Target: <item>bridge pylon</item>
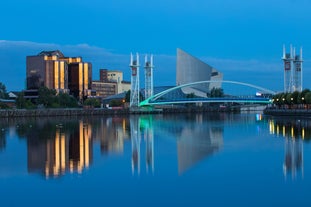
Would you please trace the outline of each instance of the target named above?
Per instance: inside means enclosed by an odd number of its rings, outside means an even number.
[[[130,109],[134,109],[139,107],[139,95],[140,90],[139,71],[139,55],[140,54],[136,53],[136,59],[133,58],[133,54],[131,52],[130,59],[131,77],[131,86],[130,105]]]
[[[148,62],[148,57],[149,56],[145,55],[145,99],[147,99],[152,96],[153,96],[153,67],[154,69],[153,60],[153,55],[150,56],[150,60]]]

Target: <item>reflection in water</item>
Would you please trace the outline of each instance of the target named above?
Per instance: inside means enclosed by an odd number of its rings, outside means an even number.
[[[48,137],[44,137],[38,136],[41,134],[33,133],[27,133],[28,163],[28,172],[42,172],[47,177],[54,176],[58,176],[65,173],[65,171],[75,172],[81,173],[84,168],[88,168],[92,160],[92,147],[91,132],[92,130],[90,125],[79,120],[78,127],[74,127],[68,132],[63,124],[56,125],[56,129],[54,131],[55,135],[50,138]]]
[[[148,173],[150,169],[153,173],[154,171],[154,136],[153,127],[152,116],[130,116],[131,132],[132,154],[132,173],[135,174],[135,172],[140,173],[141,157],[141,145],[145,143],[145,156],[146,170]],[[141,136],[143,136],[142,140],[143,138],[144,143],[141,143]]]
[[[214,114],[210,115],[206,114],[180,114],[182,115],[169,116],[161,118],[160,122],[154,122],[153,126],[154,130],[167,136],[172,136],[176,137],[177,143],[178,169],[179,174],[181,174],[192,167],[196,164],[219,150],[223,145],[223,120],[231,117],[223,117],[223,114]]]
[[[285,138],[284,146],[285,152],[283,167],[284,175],[286,178],[289,173],[295,179],[298,171],[299,173],[300,171],[302,178],[304,174],[303,151],[303,143],[306,139],[308,142],[311,138],[311,130],[309,120],[281,120],[275,119],[277,120],[269,120],[269,129],[271,134],[275,134],[281,136]]]
[[[27,119],[7,120],[0,120],[0,127],[3,129],[0,135],[0,151],[5,150],[6,144],[6,136],[15,136],[26,140],[27,148],[27,168],[29,173],[39,173],[43,175],[47,178],[54,177],[58,177],[67,173],[81,173],[91,165],[93,161],[93,144],[99,143],[101,155],[105,156],[109,153],[114,153],[123,154],[125,143],[131,144],[131,154],[127,155],[131,160],[132,173],[139,175],[143,166],[147,173],[154,173],[155,167],[154,136],[166,137],[176,142],[177,147],[178,169],[179,174],[183,173],[205,158],[218,151],[223,146],[223,122],[216,122],[220,120],[223,121],[221,115],[213,116],[198,114],[166,116],[160,115],[143,115],[145,116],[132,115],[129,117],[100,117],[88,119],[83,117],[79,120],[67,118],[62,119],[56,118]]]
[[[183,173],[186,170],[190,168],[195,164],[210,155],[219,150],[219,149],[223,144],[223,128],[218,126],[211,126],[210,124],[206,124],[202,119],[202,115],[196,115],[197,120],[194,125],[187,125],[182,129],[180,138],[179,138],[177,143],[178,151],[178,169],[179,173]]]

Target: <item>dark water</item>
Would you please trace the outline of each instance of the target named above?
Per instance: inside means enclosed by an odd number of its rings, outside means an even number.
[[[311,120],[303,119],[266,117],[259,114],[244,114],[184,115],[155,115],[120,117],[86,118],[73,119],[61,118],[0,120],[0,206],[122,206],[311,206]]]

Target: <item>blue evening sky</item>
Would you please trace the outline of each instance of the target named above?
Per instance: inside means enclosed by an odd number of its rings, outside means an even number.
[[[0,8],[1,27],[0,32],[0,52],[1,72],[0,81],[6,85],[8,90],[24,90],[25,81],[26,55],[35,55],[43,50],[60,50],[67,56],[81,56],[84,61],[93,63],[93,80],[99,79],[98,70],[104,68],[122,70],[126,80],[130,80],[129,69],[129,56],[130,52],[144,54],[154,54],[154,62],[156,66],[154,74],[155,85],[175,85],[176,55],[176,48],[180,48],[206,62],[224,73],[224,79],[251,83],[278,91],[283,90],[283,67],[281,58],[283,43],[288,49],[290,44],[298,48],[303,46],[304,68],[304,88],[311,88],[308,78],[310,76],[311,38],[310,16],[311,0],[219,0],[215,1],[207,0],[69,0],[41,1],[37,0],[12,0],[2,2]]]

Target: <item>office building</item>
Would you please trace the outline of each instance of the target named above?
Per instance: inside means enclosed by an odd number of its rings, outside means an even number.
[[[131,89],[130,88],[131,86],[130,82],[126,81],[123,80],[123,72],[118,70],[116,70],[100,69],[100,80],[98,81],[93,81],[92,84],[92,91],[94,91],[96,95],[96,96],[104,98],[121,93],[126,92]]]
[[[55,89],[57,93],[62,92],[69,93],[77,98],[82,99],[89,95],[91,87],[92,75],[92,67],[91,63],[83,62],[81,57],[66,57],[58,50],[53,51],[41,51],[38,55],[26,57],[26,80],[27,84],[26,89],[29,90],[36,90],[44,86],[50,89]]]

